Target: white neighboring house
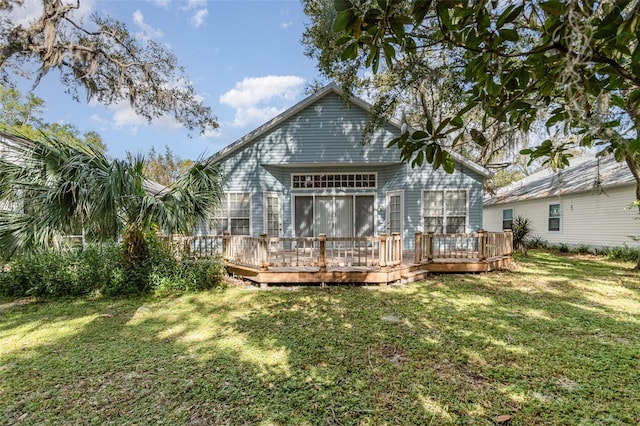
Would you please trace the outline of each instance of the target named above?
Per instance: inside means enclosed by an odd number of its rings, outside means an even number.
[[[586,245],[592,248],[613,247],[626,245],[630,247],[640,247],[640,241],[634,241],[633,237],[640,237],[640,213],[632,204],[636,198],[635,191],[636,183],[625,162],[616,162],[613,156],[604,157],[575,160],[574,165],[555,173],[549,170],[538,172],[493,193],[485,193],[484,201],[483,228],[489,231],[500,231],[511,227],[511,222],[517,215],[530,219],[533,230],[532,236],[538,236],[551,245],[564,244],[570,247]]]

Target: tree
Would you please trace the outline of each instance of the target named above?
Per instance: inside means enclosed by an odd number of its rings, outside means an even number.
[[[197,225],[208,218],[220,202],[223,180],[219,167],[207,159],[195,162],[184,175],[166,187],[148,180],[144,172],[145,162],[142,156],[126,160],[111,160],[93,145],[75,145],[67,141],[48,138],[46,143],[29,141],[16,136],[2,141],[2,147],[7,154],[0,158],[0,225],[0,253],[7,258],[15,253],[60,247],[65,236],[80,224],[96,240],[112,239],[117,235],[123,235],[125,265],[133,267],[143,262],[148,251],[145,234],[159,229],[169,233],[189,233]],[[21,209],[8,209],[7,206],[25,206]]]
[[[193,160],[184,160],[172,152],[168,146],[165,146],[165,152],[158,154],[153,146],[146,156],[145,167],[145,175],[150,179],[163,185],[169,185],[174,182],[190,168],[193,164]],[[133,158],[132,154],[128,154],[128,158]]]
[[[362,50],[356,56],[343,47],[345,38],[331,28],[337,16],[333,0],[304,0],[305,11],[312,19],[303,36],[307,55],[317,60],[319,69],[328,79],[339,81],[347,92],[357,91],[374,98],[373,119],[366,130],[370,131],[390,117],[401,117],[411,128],[423,129],[435,122],[439,122],[465,106],[465,95],[459,88],[464,85],[464,68],[460,50],[448,51],[441,49],[424,49],[412,55],[404,55],[397,57],[391,68],[387,66],[375,56],[365,54]],[[489,168],[503,169],[517,162],[518,158],[513,152],[528,146],[527,135],[497,120],[485,121],[477,112],[468,116],[464,126],[459,129],[457,137],[439,141],[439,145],[459,153]],[[416,165],[421,165],[425,158],[422,154],[406,159]],[[371,67],[375,73],[361,73],[362,68]],[[453,167],[453,160],[444,163],[447,168]],[[438,145],[434,145],[434,152],[440,149]]]
[[[81,135],[79,130],[73,125],[69,124],[45,123],[41,116],[43,110],[45,106],[44,100],[30,93],[24,96],[17,90],[0,85],[0,130],[14,134],[18,134],[28,139],[34,140],[41,139],[41,134],[46,134],[55,139],[64,140],[76,144],[90,144],[104,152],[106,148],[100,135],[94,131],[90,131]]]
[[[8,17],[0,18],[0,82],[10,85],[12,73],[22,75],[28,63],[36,64],[38,68],[35,78],[35,84],[52,69],[59,70],[61,81],[76,101],[84,94],[87,100],[94,99],[106,105],[128,101],[136,113],[150,120],[168,113],[189,130],[199,129],[203,133],[209,129],[217,128],[218,124],[210,109],[202,103],[174,54],[152,40],[141,40],[133,36],[122,22],[95,14],[91,18],[91,26],[85,26],[73,17],[73,11],[80,8],[80,0],[73,2],[62,0],[42,0],[43,7],[41,16],[25,26],[14,25]],[[0,10],[7,14],[20,4],[20,0],[0,0]]]
[[[464,93],[464,106],[453,114],[438,120],[427,120],[420,130],[406,132],[392,143],[398,146],[407,160],[423,158],[437,166],[449,164],[446,154],[437,149],[448,139],[462,137],[460,131],[471,114],[480,114],[483,123],[495,120],[526,132],[542,116],[550,133],[561,132],[575,137],[558,143],[551,137],[535,148],[522,150],[531,160],[542,159],[551,166],[560,167],[569,164],[570,148],[594,147],[601,153],[613,153],[619,161],[626,161],[637,182],[636,198],[640,200],[640,134],[640,4],[629,0],[596,2],[589,0],[556,0],[509,3],[490,1],[472,2],[379,0],[375,1],[335,0],[337,14],[332,28],[341,34],[335,43],[342,48],[341,60],[350,62],[365,57],[365,66],[374,71],[382,64],[391,70],[399,63],[439,49],[452,53],[465,69],[460,87]],[[477,136],[480,140],[488,138],[481,127]]]

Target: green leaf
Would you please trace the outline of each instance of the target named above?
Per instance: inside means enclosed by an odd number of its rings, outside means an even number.
[[[552,16],[560,16],[566,13],[566,5],[560,1],[556,0],[552,0],[545,2],[541,2],[540,5],[544,12]]]
[[[439,145],[435,151],[435,154],[433,164],[433,168],[436,169],[440,168],[441,165],[443,160],[443,157],[441,147],[440,149]]]
[[[338,14],[333,24],[333,31],[338,32],[342,32],[352,27],[357,18],[353,10],[349,9],[343,11]]]
[[[341,56],[341,60],[356,59],[357,55],[357,43],[353,42],[344,49]]]
[[[350,36],[342,36],[335,41],[335,46],[339,46],[343,45],[352,40],[352,37]]]
[[[411,14],[414,18],[416,24],[420,24],[424,19],[429,10],[431,4],[431,0],[414,0],[411,10]]]
[[[455,170],[455,162],[453,158],[447,151],[443,152],[443,161],[442,166],[445,171],[449,174],[453,174]]]
[[[502,28],[505,24],[513,22],[522,12],[524,10],[524,6],[520,5],[520,6],[511,5],[506,8],[504,12],[499,16],[497,23],[497,28]]]
[[[411,137],[415,140],[420,140],[428,138],[429,134],[423,131],[419,130],[413,133]]]
[[[344,11],[348,9],[353,9],[353,4],[348,0],[335,0],[334,2],[334,6],[335,10],[339,12]]]
[[[387,64],[391,69],[392,63],[392,61],[395,57],[396,52],[392,45],[390,43],[384,42],[382,46],[383,47],[384,55],[386,59],[387,63]]]
[[[519,40],[519,37],[518,32],[514,29],[500,29],[499,34],[503,39],[514,42]]]

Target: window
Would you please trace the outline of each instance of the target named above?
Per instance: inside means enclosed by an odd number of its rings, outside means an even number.
[[[423,214],[424,228],[425,232],[446,233],[462,233],[466,232],[467,222],[467,190],[425,190],[423,193]]]
[[[280,237],[282,229],[281,206],[281,198],[280,193],[265,193],[265,224],[266,232],[269,237]]]
[[[215,234],[222,235],[225,231],[233,235],[250,235],[250,193],[225,193],[221,200],[220,207],[214,216],[215,222]]]
[[[502,229],[505,230],[512,229],[513,219],[513,209],[504,209],[502,212]]]
[[[549,231],[560,231],[560,204],[551,204],[549,205],[548,228]]]
[[[292,189],[298,189],[325,188],[376,188],[376,173],[337,173],[335,174],[292,174]]]

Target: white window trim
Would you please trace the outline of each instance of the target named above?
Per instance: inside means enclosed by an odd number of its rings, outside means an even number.
[[[400,229],[401,234],[404,234],[404,190],[395,190],[391,191],[386,191],[386,201],[385,205],[386,211],[386,221],[385,228],[388,234],[391,232],[390,227],[390,197],[400,195]]]
[[[278,197],[278,204],[279,226],[279,233],[278,237],[283,237],[283,196],[282,192],[272,191],[265,191],[263,194],[263,202],[264,206],[263,213],[263,233],[268,233],[268,198],[274,196]]]
[[[562,217],[562,204],[559,200],[558,202],[551,202],[547,204],[546,209],[547,225],[546,223],[547,232],[554,233],[561,233],[562,229],[563,222]],[[550,215],[550,206],[552,206],[553,205],[558,205],[559,209],[558,222],[558,230],[553,230],[549,229],[549,221],[552,217]]]
[[[470,226],[469,215],[469,205],[470,201],[469,197],[470,189],[468,188],[431,188],[427,189],[421,189],[421,208],[420,212],[421,222],[421,228],[424,233],[425,228],[424,217],[425,195],[426,192],[444,192],[442,193],[451,192],[466,192],[466,204],[465,208],[466,212],[465,219],[465,229],[464,233],[469,233]],[[446,234],[447,221],[446,220],[447,216],[445,215],[443,218],[443,230]],[[446,206],[443,206],[443,215],[446,211]],[[443,196],[443,202],[446,201],[446,196]]]
[[[306,173],[302,172],[292,173],[290,175],[290,188],[295,191],[303,191],[334,190],[350,191],[357,190],[367,190],[378,189],[378,172],[369,172],[364,171],[360,172],[324,172],[326,173],[318,172]],[[294,178],[293,180],[294,175],[310,175],[314,176],[331,175],[375,175],[375,185],[366,187],[349,187],[317,188],[313,187],[309,188],[294,188],[293,184]]]
[[[512,212],[512,218],[511,220],[513,225],[513,222],[515,218],[515,208],[511,207],[509,208],[503,208],[502,211],[502,217],[501,224],[502,230],[506,230],[508,228],[504,228],[504,220],[505,222],[504,215],[504,211],[509,210],[513,211]]]
[[[225,191],[227,205],[226,206],[226,217],[220,217],[214,216],[214,220],[219,218],[223,218],[228,220],[227,224],[227,228],[225,232],[230,232],[231,218],[229,214],[230,210],[230,197],[227,195],[236,194],[248,194],[249,198],[249,217],[248,215],[249,223],[249,236],[253,235],[253,228],[252,211],[253,213],[252,204],[252,193],[249,191]]]
[[[315,208],[315,197],[326,197],[330,196],[334,197],[349,196],[353,196],[353,204],[355,208],[355,196],[373,196],[374,200],[373,222],[374,226],[374,236],[376,232],[378,201],[377,193],[373,192],[337,192],[333,191],[331,192],[318,192],[314,193],[302,192],[295,192],[291,193],[291,232],[293,237],[295,237],[295,198],[299,196],[306,197],[313,197],[314,210]],[[355,227],[355,217],[356,213],[354,207],[353,214],[353,222]],[[315,227],[314,225],[314,237],[317,237]],[[315,209],[313,214],[315,215]]]

